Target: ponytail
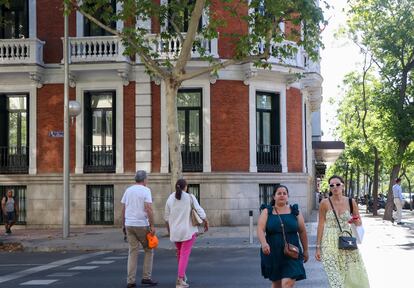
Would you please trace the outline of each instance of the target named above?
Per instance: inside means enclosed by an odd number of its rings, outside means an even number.
[[[187,185],[187,184],[186,180],[182,179],[179,179],[176,183],[175,187],[176,191],[175,195],[176,199],[180,200],[182,195],[182,191],[184,190]]]

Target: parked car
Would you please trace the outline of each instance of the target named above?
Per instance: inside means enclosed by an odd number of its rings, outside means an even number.
[[[387,198],[385,197],[378,197],[378,204],[377,209],[385,209],[386,201],[387,203]],[[368,212],[372,212],[373,210],[373,201],[371,198],[368,202]]]
[[[412,208],[410,206],[410,196],[408,192],[404,192],[403,194],[402,192],[404,200],[403,209],[408,209]],[[413,204],[414,207],[414,193],[411,193],[411,201]]]

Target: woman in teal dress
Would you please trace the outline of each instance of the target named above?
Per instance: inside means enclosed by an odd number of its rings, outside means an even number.
[[[288,187],[281,185],[274,190],[271,206],[267,206],[262,211],[258,221],[257,230],[258,238],[261,244],[261,263],[262,275],[266,278],[272,281],[272,288],[287,288],[294,287],[296,281],[306,279],[306,275],[303,264],[308,261],[308,242],[304,220],[298,209],[298,205],[288,205]],[[300,248],[299,259],[292,259],[284,255],[283,251],[284,247],[284,242],[280,219],[283,221],[287,242]],[[298,244],[300,239],[303,249]]]
[[[329,180],[329,184],[332,195],[330,198],[332,205],[330,204],[329,199],[322,200],[320,204],[317,237],[316,252],[315,256],[318,261],[322,261],[324,267],[328,278],[329,284],[331,288],[368,288],[370,287],[367,275],[362,258],[358,250],[344,250],[338,249],[338,239],[340,235],[340,230],[332,209],[333,206],[343,231],[347,231],[351,232],[350,222],[358,226],[362,224],[358,210],[358,206],[354,199],[352,199],[353,211],[353,217],[351,217],[350,210],[349,198],[342,195],[344,182],[341,177],[334,175]]]

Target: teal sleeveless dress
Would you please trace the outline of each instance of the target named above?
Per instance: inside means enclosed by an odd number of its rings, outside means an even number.
[[[294,279],[297,281],[306,279],[306,275],[303,264],[304,261],[302,248],[299,243],[297,214],[299,214],[298,205],[296,204],[290,206],[292,212],[288,214],[279,214],[284,224],[287,241],[300,249],[299,259],[291,259],[283,254],[284,243],[280,220],[278,216],[272,213],[274,207],[266,206],[268,210],[268,219],[266,225],[266,238],[267,242],[270,246],[271,253],[268,255],[264,255],[260,248],[261,262],[261,269],[263,277],[272,281],[277,281],[286,278]]]

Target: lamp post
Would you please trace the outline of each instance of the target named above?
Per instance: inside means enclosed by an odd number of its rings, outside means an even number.
[[[63,155],[64,153],[63,162],[63,216],[62,220],[63,232],[63,238],[69,237],[70,219],[70,205],[69,182],[69,175],[70,171],[69,162],[70,161],[69,154],[69,98],[69,66],[68,59],[69,61],[68,52],[68,6],[66,2],[64,2],[64,33],[63,50],[64,72],[64,148]]]

